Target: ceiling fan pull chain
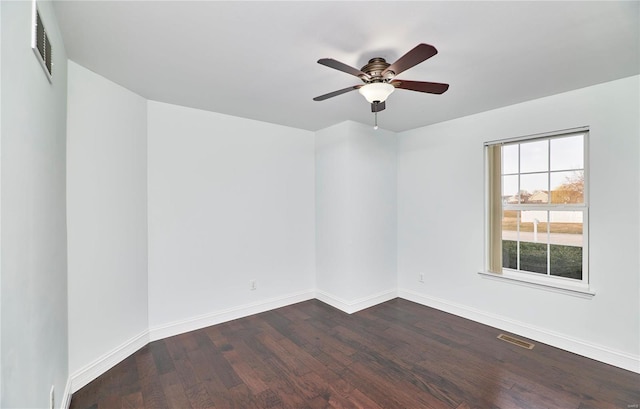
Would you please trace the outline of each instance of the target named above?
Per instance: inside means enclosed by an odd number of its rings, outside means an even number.
[[[377,130],[378,128],[377,117],[378,113],[377,110],[374,114],[374,130]]]

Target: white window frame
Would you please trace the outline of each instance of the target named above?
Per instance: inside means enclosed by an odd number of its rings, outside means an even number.
[[[485,270],[478,272],[484,277],[562,293],[589,298],[596,294],[590,286],[589,273],[589,163],[589,127],[584,127],[575,128],[541,134],[531,135],[501,140],[484,142],[485,158]],[[583,142],[584,192],[584,204],[553,204],[549,203],[544,205],[522,204],[503,205],[502,209],[519,210],[570,211],[581,210],[583,214],[582,278],[581,280],[506,268],[502,268],[502,273],[490,272],[489,267],[490,241],[489,237],[490,225],[489,213],[490,209],[489,187],[488,152],[487,146],[518,144],[540,140],[547,140],[571,136],[577,134],[584,134]],[[552,170],[548,170],[550,176]]]

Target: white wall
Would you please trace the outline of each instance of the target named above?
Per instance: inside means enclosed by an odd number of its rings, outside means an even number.
[[[348,312],[353,312],[396,296],[396,139],[394,133],[380,129],[376,131],[372,127],[349,121],[316,132],[316,261],[318,298]]]
[[[640,208],[637,191],[640,185],[639,152],[639,85],[638,76],[570,92],[401,133],[398,146],[398,279],[401,296],[499,326],[516,329],[522,334],[640,372],[640,306],[638,297],[640,264],[636,254],[640,245],[638,225]],[[590,172],[589,267],[591,284],[597,295],[588,299],[482,278],[476,273],[483,269],[484,244],[484,209],[483,142],[493,140],[583,126],[590,126]],[[425,284],[418,283],[418,275],[425,273]]]
[[[349,290],[344,284],[350,269],[350,257],[349,246],[352,227],[349,218],[349,193],[351,182],[348,176],[349,158],[349,122],[344,122],[316,132],[315,141],[315,202],[316,236],[316,288],[319,294],[325,293],[338,300],[342,300],[346,303],[349,297]]]
[[[50,387],[55,386],[56,406],[62,405],[67,377],[67,266],[65,190],[65,160],[67,57],[50,2],[39,2],[41,17],[51,40],[54,64],[53,83],[49,83],[40,64],[30,47],[31,37],[32,2],[0,2],[1,13],[1,119],[1,221],[1,340],[1,408],[48,408]]]
[[[307,131],[183,107],[154,102],[148,102],[148,200],[149,222],[149,314],[152,339],[203,326],[259,310],[313,297],[315,275],[314,238],[314,134]],[[252,291],[249,286],[250,280],[257,280],[257,289]]]
[[[73,62],[69,62],[68,109],[67,171],[69,312],[69,365],[75,390],[84,385],[100,367],[102,355],[133,342],[133,350],[146,342],[147,338],[137,339],[148,330],[147,233],[147,203],[146,100]]]
[[[0,164],[1,160],[2,145],[1,141],[2,131],[2,59],[2,32],[1,28],[2,16],[2,8],[0,4]],[[1,263],[2,255],[2,250],[1,233],[0,236],[0,368],[2,367],[2,327],[2,267]],[[2,375],[2,370],[0,369],[0,404],[2,406],[3,399],[2,401],[4,385]],[[2,220],[1,216],[2,214],[1,195],[2,191],[0,182],[0,234],[2,227]],[[2,172],[0,167],[0,181]]]

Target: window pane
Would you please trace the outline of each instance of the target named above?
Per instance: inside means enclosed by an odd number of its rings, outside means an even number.
[[[502,240],[502,249],[503,259],[502,264],[503,268],[507,268],[516,270],[518,268],[517,263],[517,241],[507,240]]]
[[[552,191],[551,196],[551,203],[565,204],[578,203],[584,203],[584,171],[571,171],[569,172],[554,172],[550,175]]]
[[[550,265],[550,274],[552,275],[577,279],[582,279],[582,258],[583,236],[583,211],[552,211],[550,214]]]
[[[584,248],[550,244],[550,250],[551,264],[550,268],[551,270],[550,274],[555,276],[582,280],[582,257],[583,249]]]
[[[520,223],[519,227],[520,231],[520,240],[535,243],[547,243],[547,218],[548,212],[544,210],[539,211],[520,211]]]
[[[583,211],[579,210],[575,211],[550,211],[550,232],[552,236],[551,243],[558,244],[576,246],[583,246],[583,241],[582,237],[583,233]],[[522,212],[525,213],[534,213],[532,212]],[[555,235],[555,239],[553,239],[553,235]]]
[[[559,170],[582,169],[584,168],[583,134],[575,136],[552,139],[550,140],[551,170]]]
[[[520,173],[535,172],[548,171],[548,140],[539,141],[520,144]]]
[[[518,173],[518,144],[514,145],[507,145],[502,147],[502,174],[513,174]]]
[[[544,203],[548,203],[548,173],[536,173],[534,174],[520,175],[520,199],[521,203],[532,203],[537,204]]]
[[[518,269],[517,260],[518,221],[521,213],[522,212],[514,210],[503,210],[502,229],[502,248],[503,260],[502,264],[503,268]]]
[[[547,239],[548,241],[547,229],[548,211],[522,211],[520,215],[520,251],[520,270],[539,273],[543,274],[547,274]]]
[[[502,176],[502,193],[503,203],[512,204],[518,204],[518,175],[512,175],[510,176]]]
[[[520,211],[512,210],[503,210],[502,229],[502,240],[517,240],[517,236],[518,220]]]
[[[542,243],[520,242],[520,270],[523,271],[538,273],[547,275],[547,243]]]

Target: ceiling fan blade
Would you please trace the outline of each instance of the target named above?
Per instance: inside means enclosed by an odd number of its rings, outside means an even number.
[[[313,98],[314,101],[321,101],[352,91],[360,88],[363,85],[358,85],[354,86],[335,91],[326,94]]]
[[[394,80],[390,83],[396,88],[434,94],[441,94],[447,91],[449,87],[449,84],[431,82],[413,81],[398,80]]]
[[[334,59],[328,58],[325,58],[318,60],[318,63],[337,70],[353,75],[357,77],[363,77],[368,79],[369,77],[368,75],[360,70],[345,64]]]
[[[436,48],[428,44],[421,43],[408,52],[388,67],[386,69],[382,74],[383,76],[391,70],[396,75],[420,63],[437,54]]]
[[[384,110],[386,107],[386,105],[384,101],[382,102],[375,102],[371,104],[371,112],[375,113]]]

